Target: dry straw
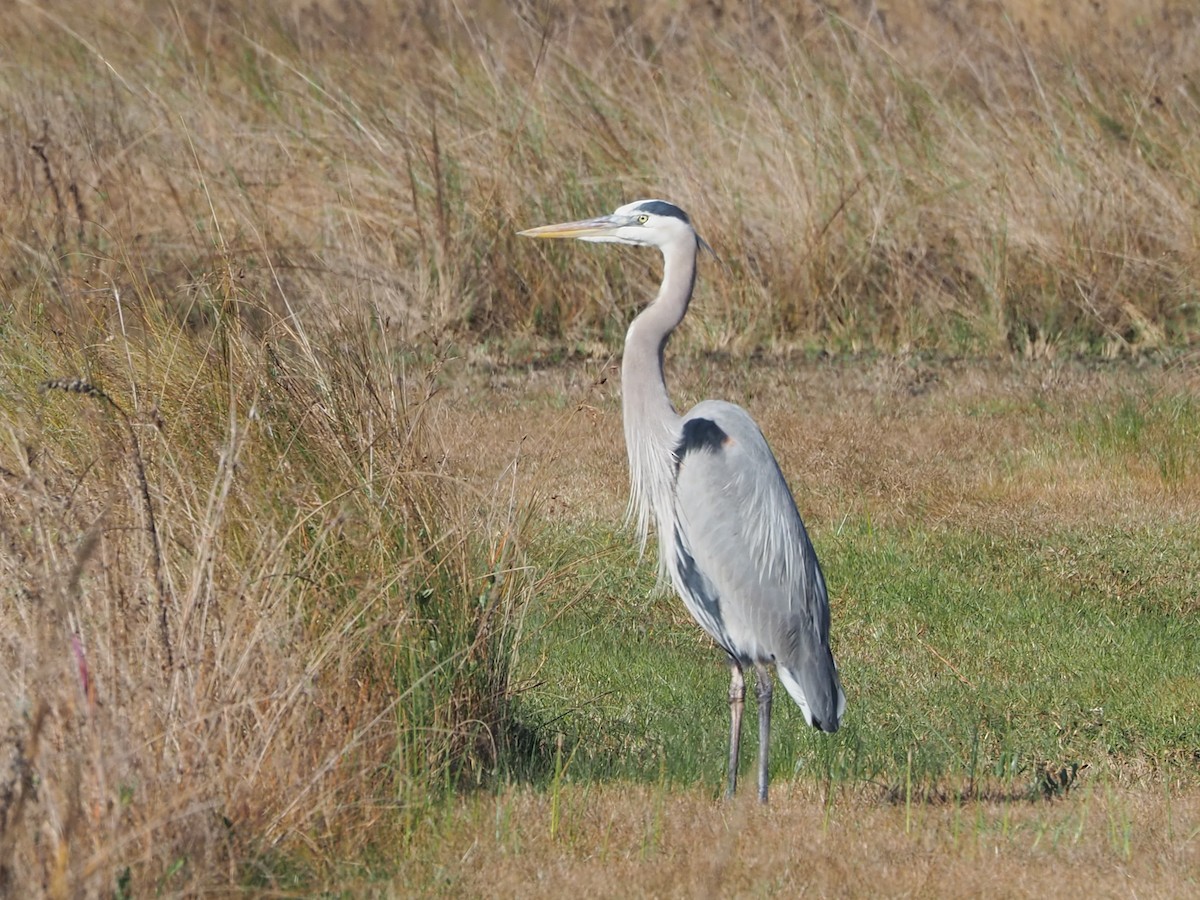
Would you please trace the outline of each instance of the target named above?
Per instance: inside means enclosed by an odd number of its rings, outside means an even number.
[[[90,397],[101,401],[118,415],[129,442],[128,446],[132,467],[137,479],[145,517],[146,529],[151,545],[151,563],[157,598],[159,632],[163,657],[164,670],[169,672],[174,666],[168,619],[170,597],[165,580],[162,548],[145,468],[136,432],[128,415],[120,405],[101,389],[82,379],[51,379],[40,384],[41,391],[57,391]]]
[[[653,257],[549,251],[517,242],[518,227],[608,211],[637,196],[665,196],[686,208],[728,267],[708,266],[678,352],[773,350],[1052,357],[1173,353],[1197,337],[1200,249],[1195,240],[1200,108],[1191,79],[1200,31],[1190,3],[990,3],[802,5],[647,2],[596,6],[481,2],[473,4],[297,3],[285,10],[203,5],[17,4],[0,21],[6,57],[0,144],[0,668],[0,894],[78,896],[311,891],[355,882],[351,864],[407,846],[449,787],[486,783],[512,741],[510,666],[525,607],[535,589],[554,597],[561,569],[531,575],[525,548],[541,520],[522,499],[538,490],[479,479],[433,393],[469,361],[488,377],[534,379],[540,365],[572,354],[606,360],[656,274]],[[96,400],[105,416],[75,415],[37,397],[38,389]],[[125,464],[102,465],[114,411]],[[554,812],[558,838],[570,836],[566,786]],[[909,482],[863,463],[860,471],[891,490]],[[138,627],[136,598],[154,596],[151,627]]]

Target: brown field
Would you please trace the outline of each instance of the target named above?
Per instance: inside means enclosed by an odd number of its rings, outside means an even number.
[[[668,378],[680,406],[714,395],[746,404],[768,435],[816,537],[864,522],[882,531],[988,535],[1006,555],[1103,594],[1127,560],[1041,541],[1044,535],[1192,534],[1200,520],[1200,82],[1200,13],[1187,1],[801,3],[785,14],[751,4],[650,1],[578,8],[550,2],[18,3],[0,17],[0,826],[0,897],[540,895],[575,890],[605,895],[1184,896],[1200,892],[1200,777],[1192,744],[1200,671],[1157,698],[1173,729],[1098,763],[1064,798],[908,803],[872,784],[780,780],[770,808],[716,803],[702,787],[596,780],[508,785],[505,765],[527,619],[579,600],[580,533],[610,535],[627,502],[616,362],[625,326],[657,277],[654,254],[524,242],[518,228],[606,211],[637,196],[665,196],[686,208],[722,260],[704,262],[693,312],[670,348]],[[1149,589],[1186,624],[1199,616],[1195,572],[1143,568],[1122,583],[1135,599]],[[895,650],[871,632],[871,595],[846,583],[837,597],[847,653],[877,661]],[[683,612],[666,607],[667,634],[695,635]]]
[[[668,350],[668,383],[680,409],[711,396],[746,405],[770,439],[808,520],[831,527],[844,517],[864,515],[883,525],[913,521],[983,529],[1040,531],[1104,520],[1131,528],[1156,520],[1195,521],[1200,472],[1194,465],[1167,484],[1151,458],[1111,458],[1070,447],[1070,413],[1085,408],[1115,408],[1128,395],[1189,396],[1200,390],[1200,374],[1194,365],[1138,367],[1121,364],[1037,363],[1009,360],[922,360],[902,357],[818,362],[784,354],[741,359],[695,356],[674,360]],[[502,483],[519,463],[519,483],[536,500],[551,492],[555,511],[571,519],[615,521],[624,514],[628,491],[619,403],[619,373],[611,358],[590,363],[535,369],[466,368],[460,383],[436,397],[434,414],[441,452],[453,468],[473,481]]]
[[[443,822],[447,837],[414,868],[420,878],[395,884],[396,894],[410,889],[450,896],[554,897],[577,891],[589,896],[704,897],[1128,897],[1169,898],[1194,893],[1200,864],[1200,797],[1114,790],[1047,805],[1009,802],[907,807],[861,793],[835,797],[827,809],[818,791],[781,789],[766,810],[746,798],[734,804],[715,802],[694,792],[669,792],[651,787],[575,787],[555,798],[523,791],[464,803]]]

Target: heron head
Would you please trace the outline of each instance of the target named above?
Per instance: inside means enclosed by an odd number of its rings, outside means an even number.
[[[712,253],[711,249],[695,231],[686,213],[678,207],[663,200],[651,199],[635,201],[622,206],[609,215],[595,218],[538,227],[518,232],[523,236],[539,238],[570,238],[592,242],[607,242],[656,247],[662,249],[686,236],[691,236],[698,246]]]

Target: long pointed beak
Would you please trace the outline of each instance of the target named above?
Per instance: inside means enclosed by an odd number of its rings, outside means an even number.
[[[563,238],[585,239],[591,237],[601,237],[609,234],[621,224],[608,215],[591,219],[542,226],[520,231],[518,235],[544,239]]]

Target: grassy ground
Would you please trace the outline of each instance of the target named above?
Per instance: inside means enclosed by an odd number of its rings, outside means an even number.
[[[0,747],[0,896],[117,896],[265,893],[534,893],[576,884],[604,893],[861,894],[882,883],[901,893],[1039,893],[1051,876],[1068,893],[1194,893],[1198,836],[1197,504],[1200,94],[1193,79],[1200,20],[1188,2],[811,4],[784,15],[720,3],[500,4],[298,2],[281,8],[18,2],[0,27]],[[764,427],[795,490],[833,588],[835,645],[851,703],[845,730],[822,739],[780,703],[771,809],[719,804],[727,682],[720,660],[628,546],[616,360],[625,326],[657,275],[652,254],[521,241],[515,231],[661,194],[685,206],[723,261],[704,261],[694,310],[672,346],[671,383],[681,406],[710,395],[744,403]]]
[[[443,398],[450,461],[484,480],[515,463],[547,520],[534,557],[564,575],[531,611],[519,661],[517,717],[536,737],[532,759],[513,758],[509,777],[542,786],[463,802],[423,852],[437,861],[421,885],[480,894],[490,882],[552,893],[571,883],[614,896],[633,878],[650,894],[861,895],[884,883],[889,893],[1037,895],[1122,896],[1133,882],[1153,897],[1195,890],[1200,786],[1200,691],[1197,516],[1196,379],[1191,369],[1103,364],[925,363],[915,360],[817,362],[771,358],[732,362],[685,355],[673,367],[676,394],[686,402],[709,395],[734,397],[756,411],[791,478],[832,587],[835,647],[851,703],[846,726],[832,737],[814,733],[786,703],[776,716],[772,774],[787,798],[764,814],[722,805],[727,675],[720,658],[672,597],[653,595],[653,565],[638,562],[627,535],[612,530],[624,504],[618,400],[600,365],[473,377]]]
[[[1199,811],[1195,794],[1172,797],[1169,791],[1133,792],[1096,784],[1082,789],[1067,802],[1048,804],[990,802],[909,806],[853,791],[832,794],[784,786],[774,794],[770,810],[759,810],[748,797],[734,804],[719,804],[695,790],[577,785],[549,794],[515,790],[492,800],[465,802],[443,822],[436,854],[413,868],[422,875],[395,883],[395,894],[420,892],[448,896],[561,896],[565,890],[612,897],[635,895],[665,897],[746,896],[899,897],[922,896],[1058,897],[1178,897],[1195,892]]]

